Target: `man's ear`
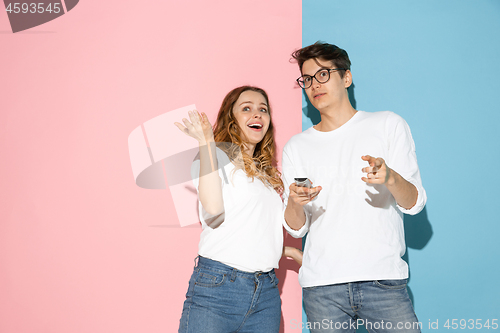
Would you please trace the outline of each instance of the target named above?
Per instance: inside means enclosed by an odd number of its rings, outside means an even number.
[[[352,83],[352,74],[350,70],[345,70],[344,77],[343,76],[345,87],[346,89],[350,87]]]

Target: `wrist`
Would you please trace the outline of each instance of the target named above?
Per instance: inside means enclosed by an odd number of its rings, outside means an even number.
[[[392,186],[395,185],[396,181],[396,173],[392,169],[388,168],[387,169],[387,175],[385,184],[388,186]]]
[[[295,202],[291,196],[288,197],[287,209],[289,209],[295,213],[296,214],[302,211],[303,211],[303,206],[296,202]]]
[[[210,145],[210,144],[215,142],[213,138],[208,138],[210,139],[202,139],[198,141],[199,143],[200,148],[202,146]]]

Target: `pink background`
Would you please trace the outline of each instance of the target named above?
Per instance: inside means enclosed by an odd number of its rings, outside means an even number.
[[[1,154],[0,233],[0,333],[176,332],[200,231],[198,226],[178,227],[169,190],[146,190],[135,185],[126,141],[132,129],[166,111],[194,103],[213,120],[224,95],[233,87],[244,84],[258,85],[269,92],[277,128],[279,151],[290,137],[301,130],[301,93],[293,83],[298,74],[295,64],[289,63],[290,53],[301,46],[301,0],[175,1],[81,1],[71,12],[55,20],[24,32],[12,34],[5,11],[0,10],[0,150]],[[296,264],[282,261],[281,280],[284,321],[301,320],[301,291],[297,281]]]

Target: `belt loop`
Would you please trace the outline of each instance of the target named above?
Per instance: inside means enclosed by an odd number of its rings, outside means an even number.
[[[233,282],[235,281],[236,277],[237,269],[233,268],[231,273],[231,277],[230,281]]]
[[[270,271],[269,274],[269,275],[271,279],[271,283],[273,283],[274,285],[275,277],[274,271]]]
[[[200,255],[196,256],[194,260],[195,266],[193,267],[197,267],[197,264],[198,266],[200,256],[198,256]]]

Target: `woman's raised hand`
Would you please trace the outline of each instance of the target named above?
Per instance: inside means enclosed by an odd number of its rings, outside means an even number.
[[[182,120],[185,126],[177,122],[174,123],[179,129],[187,135],[192,137],[197,140],[201,144],[205,144],[208,142],[213,142],[214,140],[212,127],[205,113],[199,114],[197,110],[193,110],[188,112],[189,117],[190,121],[184,118]]]

